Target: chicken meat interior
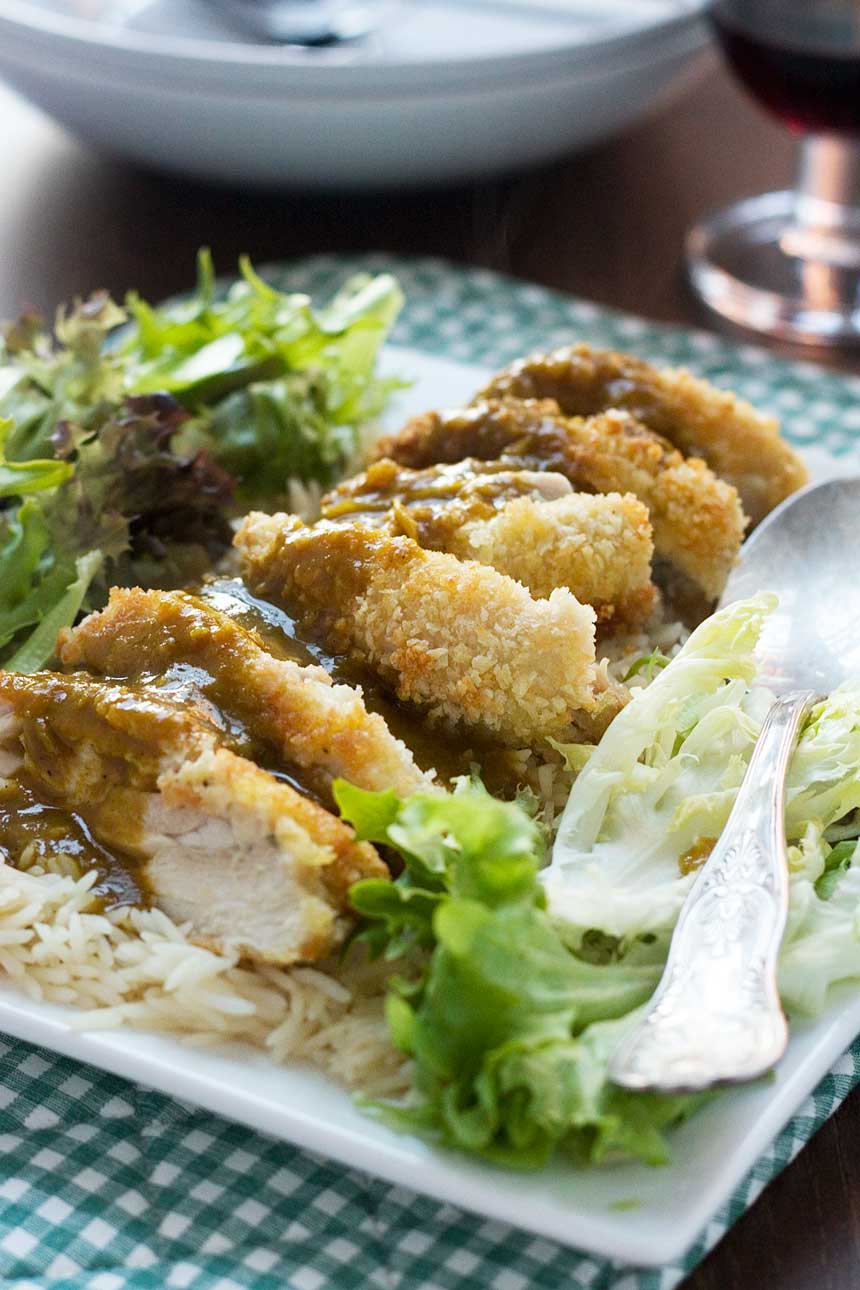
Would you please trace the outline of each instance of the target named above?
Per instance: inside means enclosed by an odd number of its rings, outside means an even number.
[[[236,517],[233,555],[178,591],[115,586],[93,612],[59,634],[49,671],[0,672],[0,855],[9,869],[45,884],[42,893],[106,920],[98,962],[114,954],[120,934],[126,963],[135,935],[212,953],[228,1001],[207,1027],[216,1033],[251,1038],[282,1055],[324,1033],[350,1015],[333,958],[356,926],[349,890],[358,879],[391,877],[392,853],[340,819],[339,784],[397,799],[444,793],[462,777],[477,777],[498,798],[523,801],[550,834],[574,778],[576,759],[628,703],[641,657],[659,646],[669,654],[719,597],[747,528],[805,480],[804,469],[767,417],[682,373],[660,372],[635,358],[577,347],[514,364],[463,409],[425,412],[376,444],[359,470],[324,493],[317,516],[259,509]],[[120,966],[102,996],[92,989],[99,970],[90,959],[60,997],[34,956],[18,973],[50,996],[114,1009],[120,1019],[205,1033],[212,993],[167,997],[150,959],[139,978]],[[289,1037],[280,1031],[287,999],[307,984],[311,964],[324,965]],[[378,1011],[363,1017],[362,1043],[377,1053],[385,1029]]]

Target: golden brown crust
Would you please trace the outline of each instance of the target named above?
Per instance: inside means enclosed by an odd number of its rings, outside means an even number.
[[[736,489],[714,475],[701,459],[686,458],[625,413],[611,411],[597,416],[565,419],[564,423],[568,436],[568,469],[583,485],[602,492],[614,486],[633,493],[648,506],[656,550],[702,588],[707,597],[717,599],[736,560],[743,537],[745,520]]]
[[[235,538],[251,588],[303,615],[325,639],[360,656],[402,700],[426,707],[431,719],[477,727],[499,742],[521,745],[570,727],[579,712],[601,712],[607,721],[624,702],[625,694],[609,684],[594,660],[594,611],[578,602],[566,589],[555,589],[547,600],[534,600],[524,587],[496,570],[443,553],[423,551],[411,538],[394,538],[379,531],[323,523],[298,532],[290,517],[251,515],[247,517]],[[336,613],[331,608],[331,584],[350,583]]]
[[[620,492],[633,494],[648,507],[657,552],[677,567],[713,600],[719,595],[740,548],[745,522],[737,492],[698,459],[685,459],[677,449],[627,413],[612,411],[589,417],[564,417],[553,400],[482,401],[463,411],[425,414],[410,421],[399,435],[387,440],[383,448],[395,460],[422,465],[435,456],[448,462],[461,454],[515,459],[526,467],[538,467],[564,474],[575,487],[596,493]]]
[[[568,587],[580,602],[593,606],[599,623],[628,628],[645,621],[653,609],[657,590],[651,580],[652,531],[647,508],[633,495],[572,493],[552,501],[537,502],[527,496],[514,500],[489,519],[465,525],[452,536],[447,549],[458,556],[488,564],[527,586],[535,597],[546,598],[559,586]]]
[[[653,544],[647,508],[632,495],[575,493],[566,476],[547,470],[527,470],[503,457],[490,463],[471,458],[452,464],[440,464],[416,470],[383,458],[321,499],[322,518],[340,524],[376,527],[393,536],[411,536],[425,549],[443,551],[491,566],[524,584],[535,597],[547,598],[556,587],[567,587],[580,602],[592,605],[600,622],[629,627],[642,622],[652,610],[656,594],[650,572]]]
[[[807,469],[792,448],[780,437],[778,421],[760,413],[748,403],[680,369],[661,369],[633,356],[579,344],[521,360],[494,378],[479,396],[488,399],[554,399],[566,415],[589,416],[612,408],[623,410],[679,448],[685,455],[703,458],[715,473],[737,489],[745,510],[755,525],[776,505],[808,481]]]
[[[333,685],[324,670],[272,657],[253,634],[199,599],[181,592],[144,591],[134,588],[113,590],[107,607],[61,635],[58,650],[63,665],[127,679],[161,672],[177,662],[192,664],[209,678],[204,691],[218,708],[239,719],[252,736],[268,745],[279,757],[311,774],[314,789],[326,795],[332,779],[340,775],[371,791],[391,787],[405,795],[426,783],[407,747],[390,733],[381,715],[368,712],[360,692],[346,685]]]

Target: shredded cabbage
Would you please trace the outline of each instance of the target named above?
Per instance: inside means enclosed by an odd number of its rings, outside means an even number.
[[[550,911],[571,946],[597,931],[616,937],[622,948],[644,934],[657,934],[664,946],[695,877],[695,856],[702,858],[725,825],[772,695],[756,684],[755,643],[775,598],[763,594],[715,614],[695,631],[674,660],[618,715],[575,783],[561,821],[550,867],[542,875]],[[781,986],[785,1005],[808,1012],[820,1009],[833,982],[860,976],[860,868],[853,865],[860,828],[860,680],[846,683],[814,709],[804,726],[789,772],[786,796],[786,825],[791,873],[791,911],[782,953]]]

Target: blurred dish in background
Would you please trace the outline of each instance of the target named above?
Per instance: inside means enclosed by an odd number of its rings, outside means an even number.
[[[201,177],[263,186],[364,187],[462,180],[542,161],[594,142],[634,122],[661,99],[708,37],[700,16],[706,0],[543,0],[537,5],[507,0],[497,5],[484,0],[402,0],[365,40],[310,49],[244,39],[216,7],[201,0],[106,3],[78,0],[72,11],[60,0],[0,0],[0,75],[33,102],[94,145],[139,162]]]
[[[342,41],[357,40],[376,30],[389,15],[396,0],[206,0],[213,6],[246,37],[258,40],[306,46],[326,46]]]

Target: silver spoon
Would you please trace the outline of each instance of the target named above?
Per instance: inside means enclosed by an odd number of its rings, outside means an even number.
[[[779,696],[766,718],[726,827],[688,895],[675,929],[664,974],[644,1017],[615,1053],[609,1070],[612,1081],[629,1089],[665,1092],[695,1091],[756,1078],[771,1068],[783,1054],[789,1034],[777,987],[777,960],[787,917],[789,890],[783,806],[785,778],[798,733],[812,702],[850,677],[860,676],[860,587],[857,540],[860,511],[860,477],[812,485],[777,507],[744,544],[739,565],[730,578],[720,606],[769,589],[780,597],[757,648],[761,680]]]

